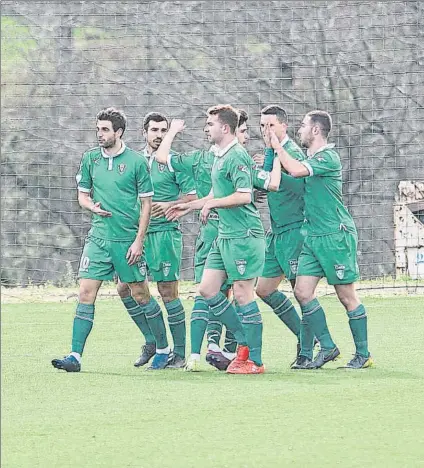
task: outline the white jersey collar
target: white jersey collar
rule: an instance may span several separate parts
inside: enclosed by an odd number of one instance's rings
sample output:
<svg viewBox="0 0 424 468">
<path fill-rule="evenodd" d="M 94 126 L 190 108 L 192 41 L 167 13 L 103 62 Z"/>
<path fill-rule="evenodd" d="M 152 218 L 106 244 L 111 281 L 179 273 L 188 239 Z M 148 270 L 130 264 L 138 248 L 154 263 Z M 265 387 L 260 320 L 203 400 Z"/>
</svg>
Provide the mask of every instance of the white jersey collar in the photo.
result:
<svg viewBox="0 0 424 468">
<path fill-rule="evenodd" d="M 238 139 L 237 138 L 233 138 L 235 139 L 233 140 L 224 148 L 223 149 L 217 148 L 217 150 L 215 153 L 217 157 L 221 157 L 225 155 L 230 149 L 238 143 Z"/>
<path fill-rule="evenodd" d="M 126 147 L 125 143 L 122 140 L 122 145 L 120 149 L 115 155 L 111 156 L 110 156 L 105 153 L 103 148 L 101 148 L 101 153 L 104 158 L 113 158 L 120 155 L 125 151 Z"/>
<path fill-rule="evenodd" d="M 327 144 L 317 149 L 314 153 L 310 154 L 308 149 L 307 154 L 308 158 L 313 158 L 316 154 L 325 150 L 328 149 L 334 148 L 335 144 L 333 143 L 329 144 Z"/>
</svg>

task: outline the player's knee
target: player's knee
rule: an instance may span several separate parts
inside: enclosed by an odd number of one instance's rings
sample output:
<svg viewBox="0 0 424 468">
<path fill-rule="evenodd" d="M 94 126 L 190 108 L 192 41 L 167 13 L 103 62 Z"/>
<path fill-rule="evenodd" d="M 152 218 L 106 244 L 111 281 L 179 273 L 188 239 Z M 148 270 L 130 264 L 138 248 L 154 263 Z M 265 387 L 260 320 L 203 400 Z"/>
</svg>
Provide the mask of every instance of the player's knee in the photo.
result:
<svg viewBox="0 0 424 468">
<path fill-rule="evenodd" d="M 265 284 L 261 282 L 259 282 L 256 289 L 256 294 L 262 299 L 272 293 L 275 289 L 272 289 L 272 290 Z"/>
<path fill-rule="evenodd" d="M 200 295 L 206 299 L 209 299 L 215 296 L 220 291 L 215 291 L 211 286 L 206 283 L 202 282 L 199 287 L 199 291 Z"/>
<path fill-rule="evenodd" d="M 82 303 L 88 304 L 92 304 L 95 302 L 97 291 L 90 288 L 84 286 L 80 286 L 79 295 L 79 302 Z"/>
<path fill-rule="evenodd" d="M 306 304 L 311 301 L 314 298 L 313 293 L 305 288 L 300 286 L 296 284 L 294 288 L 294 294 L 296 299 L 301 305 Z"/>
<path fill-rule="evenodd" d="M 121 299 L 122 298 L 128 297 L 131 295 L 131 291 L 127 283 L 118 282 L 117 285 L 117 291 Z"/>
<path fill-rule="evenodd" d="M 151 297 L 149 291 L 135 291 L 132 295 L 132 296 L 137 303 L 140 304 L 148 304 L 150 300 Z"/>
<path fill-rule="evenodd" d="M 174 282 L 159 282 L 158 284 L 157 282 L 158 291 L 162 298 L 163 302 L 170 302 L 178 298 L 178 283 Z"/>
</svg>

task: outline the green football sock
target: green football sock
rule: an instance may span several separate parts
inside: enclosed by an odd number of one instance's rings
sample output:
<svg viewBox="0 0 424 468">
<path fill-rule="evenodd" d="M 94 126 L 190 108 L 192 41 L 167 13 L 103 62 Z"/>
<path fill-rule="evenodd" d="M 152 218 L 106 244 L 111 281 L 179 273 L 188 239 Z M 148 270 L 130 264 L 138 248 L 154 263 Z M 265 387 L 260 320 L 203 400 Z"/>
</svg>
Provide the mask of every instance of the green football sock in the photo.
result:
<svg viewBox="0 0 424 468">
<path fill-rule="evenodd" d="M 201 350 L 201 346 L 208 322 L 209 309 L 206 302 L 202 296 L 196 296 L 191 316 L 190 328 L 191 346 L 191 354 L 200 354 Z"/>
<path fill-rule="evenodd" d="M 312 360 L 313 356 L 314 342 L 314 333 L 311 327 L 308 322 L 307 317 L 302 316 L 300 327 L 300 342 L 301 350 L 299 355 L 306 357 Z"/>
<path fill-rule="evenodd" d="M 235 309 L 222 292 L 220 292 L 213 297 L 206 300 L 211 311 L 215 318 L 222 322 L 234 335 L 237 341 L 237 343 L 243 346 L 247 345 L 246 339 L 240 319 L 237 314 Z"/>
<path fill-rule="evenodd" d="M 357 308 L 352 311 L 347 312 L 349 319 L 349 324 L 352 334 L 356 348 L 356 353 L 367 358 L 369 355 L 367 335 L 367 316 L 365 308 L 361 303 Z"/>
<path fill-rule="evenodd" d="M 150 328 L 155 339 L 157 349 L 163 349 L 168 347 L 168 342 L 166 334 L 166 329 L 163 317 L 162 311 L 157 301 L 151 296 L 149 303 L 144 305 L 140 304 L 144 311 Z"/>
<path fill-rule="evenodd" d="M 73 324 L 72 343 L 72 352 L 78 353 L 82 355 L 87 338 L 91 331 L 93 325 L 95 308 L 94 304 L 86 304 L 78 303 L 76 310 L 76 313 Z"/>
<path fill-rule="evenodd" d="M 166 309 L 168 313 L 168 322 L 169 326 L 173 339 L 174 345 L 173 352 L 183 358 L 185 357 L 186 337 L 186 333 L 185 312 L 182 304 L 179 298 L 172 301 L 164 303 Z"/>
<path fill-rule="evenodd" d="M 223 351 L 229 353 L 235 353 L 237 348 L 237 340 L 236 340 L 234 335 L 231 331 L 227 329 L 226 331 Z M 239 317 L 241 321 L 242 319 L 242 315 L 237 301 L 235 299 L 233 302 L 237 314 Z"/>
<path fill-rule="evenodd" d="M 143 335 L 145 339 L 146 344 L 155 344 L 155 339 L 149 325 L 143 309 L 134 299 L 132 296 L 121 298 L 121 299 L 130 316 L 135 323 L 138 327 Z"/>
<path fill-rule="evenodd" d="M 311 332 L 319 340 L 321 349 L 325 352 L 332 351 L 336 346 L 332 339 L 329 331 L 327 325 L 325 314 L 318 300 L 316 298 L 301 307 L 303 318 L 307 326 L 311 328 Z"/>
<path fill-rule="evenodd" d="M 250 303 L 243 306 L 238 306 L 242 315 L 242 323 L 246 338 L 247 343 L 249 347 L 249 357 L 256 365 L 261 366 L 262 362 L 261 354 L 262 348 L 262 338 L 263 326 L 261 314 L 256 301 Z"/>
<path fill-rule="evenodd" d="M 271 307 L 277 316 L 289 329 L 294 334 L 300 339 L 300 318 L 295 308 L 289 298 L 279 291 L 275 290 L 270 294 L 262 299 L 265 303 Z"/>
<path fill-rule="evenodd" d="M 207 327 L 207 332 L 206 330 L 208 344 L 212 344 L 213 343 L 219 346 L 222 332 L 222 326 L 223 328 L 222 322 L 216 319 L 216 318 L 210 309 L 209 311 Z"/>
</svg>

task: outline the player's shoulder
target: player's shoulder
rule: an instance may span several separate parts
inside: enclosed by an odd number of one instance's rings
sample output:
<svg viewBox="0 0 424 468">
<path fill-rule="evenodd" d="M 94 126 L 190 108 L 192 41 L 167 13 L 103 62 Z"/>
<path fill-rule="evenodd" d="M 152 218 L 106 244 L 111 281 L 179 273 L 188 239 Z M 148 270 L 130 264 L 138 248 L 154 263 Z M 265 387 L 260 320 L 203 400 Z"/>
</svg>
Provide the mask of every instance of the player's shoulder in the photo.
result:
<svg viewBox="0 0 424 468">
<path fill-rule="evenodd" d="M 312 157 L 321 163 L 327 164 L 333 166 L 341 166 L 341 160 L 338 152 L 335 148 L 335 144 L 329 144 L 322 148 L 317 151 Z"/>
<path fill-rule="evenodd" d="M 141 164 L 146 164 L 147 166 L 148 162 L 147 159 L 143 152 L 132 149 L 133 148 L 126 147 L 125 152 L 125 156 L 127 159 L 132 160 L 136 163 Z"/>
<path fill-rule="evenodd" d="M 305 153 L 304 152 L 300 146 L 293 140 L 289 138 L 283 147 L 291 156 L 297 159 L 305 159 L 306 157 Z"/>
<path fill-rule="evenodd" d="M 247 162 L 251 161 L 251 158 L 247 151 L 240 143 L 236 143 L 235 145 L 230 148 L 229 152 L 231 156 L 231 158 L 234 158 L 247 161 Z"/>
<path fill-rule="evenodd" d="M 98 162 L 101 157 L 102 157 L 101 148 L 99 147 L 95 147 L 89 149 L 84 152 L 82 157 L 81 164 L 92 164 Z"/>
</svg>

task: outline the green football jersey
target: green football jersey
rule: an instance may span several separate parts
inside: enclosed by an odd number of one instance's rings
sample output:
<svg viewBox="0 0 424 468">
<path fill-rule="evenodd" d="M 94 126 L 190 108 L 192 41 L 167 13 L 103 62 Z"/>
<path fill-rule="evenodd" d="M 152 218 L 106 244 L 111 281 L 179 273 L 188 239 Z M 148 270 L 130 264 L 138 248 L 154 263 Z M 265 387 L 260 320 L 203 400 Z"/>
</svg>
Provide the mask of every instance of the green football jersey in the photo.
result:
<svg viewBox="0 0 424 468">
<path fill-rule="evenodd" d="M 169 165 L 158 163 L 154 156 L 150 156 L 145 149 L 144 154 L 148 160 L 154 189 L 153 202 L 166 202 L 178 200 L 182 194 L 196 194 L 194 181 L 188 174 L 181 172 L 176 172 L 170 169 Z M 155 218 L 151 217 L 148 232 L 153 232 L 178 229 L 180 225 L 179 221 L 170 222 L 164 217 Z"/>
<path fill-rule="evenodd" d="M 249 192 L 253 201 L 253 179 L 252 160 L 244 148 L 235 139 L 232 144 L 217 155 L 214 161 L 212 172 L 212 183 L 213 193 L 215 198 L 222 198 L 231 195 L 236 192 Z M 249 204 L 230 208 L 218 208 L 219 220 L 218 237 L 223 238 L 242 238 L 252 235 L 256 237 L 264 237 L 264 232 L 263 227 L 259 213 L 252 200 Z"/>
<path fill-rule="evenodd" d="M 331 144 L 320 149 L 314 154 L 302 162 L 309 171 L 309 176 L 305 178 L 305 215 L 308 235 L 324 235 L 337 232 L 341 229 L 345 229 L 352 232 L 356 232 L 356 228 L 353 220 L 343 202 L 342 191 L 342 167 L 339 154 L 333 149 L 335 145 Z"/>
<path fill-rule="evenodd" d="M 304 203 L 305 183 L 303 179 L 295 178 L 282 171 L 280 185 L 277 192 L 267 192 L 267 198 L 269 209 L 271 225 L 271 233 L 278 234 L 302 225 L 304 221 Z M 284 150 L 291 156 L 300 161 L 305 159 L 304 151 L 292 140 L 287 136 L 281 143 Z"/>
<path fill-rule="evenodd" d="M 89 235 L 102 239 L 112 241 L 126 241 L 134 239 L 138 231 L 140 214 L 140 198 L 153 196 L 153 187 L 148 164 L 146 158 L 139 153 L 124 146 L 119 154 L 113 157 L 108 157 L 99 146 L 84 153 L 76 178 L 78 190 L 82 192 L 90 193 L 94 202 L 100 202 L 103 209 L 112 213 L 111 217 L 92 216 L 92 225 Z"/>
</svg>

